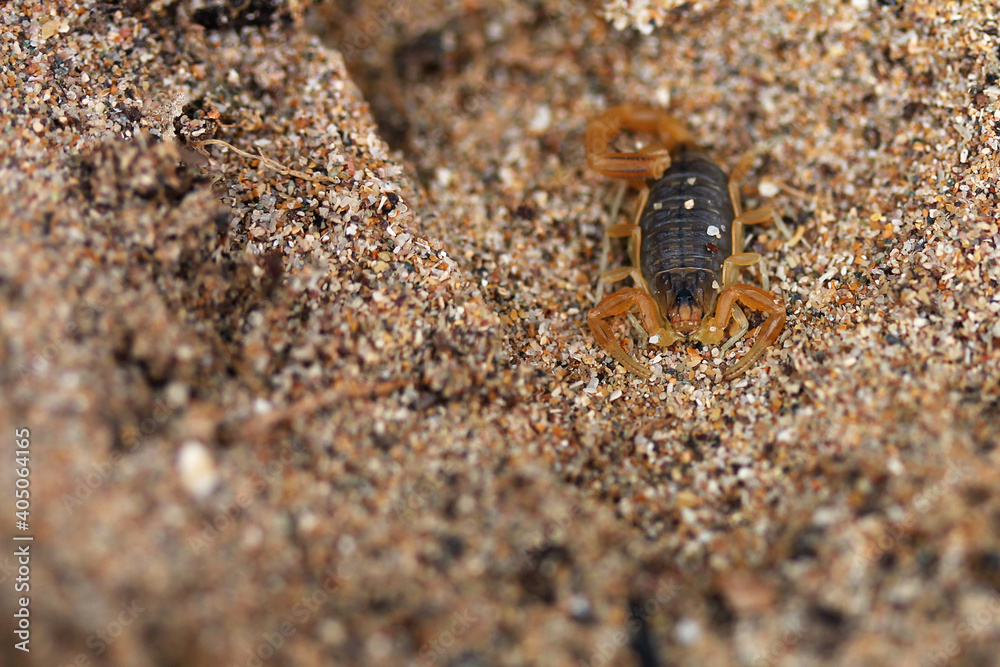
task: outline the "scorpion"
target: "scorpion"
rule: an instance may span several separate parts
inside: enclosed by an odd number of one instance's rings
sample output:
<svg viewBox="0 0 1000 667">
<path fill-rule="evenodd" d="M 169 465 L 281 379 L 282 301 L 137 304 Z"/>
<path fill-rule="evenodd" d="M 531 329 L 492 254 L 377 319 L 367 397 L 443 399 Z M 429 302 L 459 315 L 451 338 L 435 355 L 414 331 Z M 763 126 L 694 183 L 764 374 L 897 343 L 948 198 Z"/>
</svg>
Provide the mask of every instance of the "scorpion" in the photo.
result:
<svg viewBox="0 0 1000 667">
<path fill-rule="evenodd" d="M 657 108 L 628 104 L 610 108 L 589 123 L 586 132 L 587 166 L 607 177 L 623 179 L 640 191 L 633 223 L 608 224 L 605 229 L 606 238 L 630 238 L 631 266 L 618 267 L 600 275 L 599 294 L 605 284 L 631 278 L 634 285 L 609 294 L 588 312 L 587 321 L 597 343 L 628 370 L 647 379 L 653 373 L 625 351 L 613 333 L 608 320 L 637 309 L 641 325 L 654 345 L 668 346 L 679 340 L 692 339 L 705 344 L 720 344 L 731 319 L 740 327 L 721 348 L 722 353 L 748 332 L 748 321 L 740 306 L 765 314 L 755 342 L 745 356 L 723 373 L 722 380 L 732 380 L 745 372 L 777 339 L 787 319 L 782 301 L 763 288 L 737 281 L 739 269 L 761 263 L 761 254 L 744 251 L 743 228 L 748 225 L 782 221 L 776 210 L 770 205 L 743 212 L 738 184 L 750 170 L 756 152 L 743 156 L 729 177 L 698 145 L 682 123 Z M 616 152 L 610 149 L 611 141 L 624 129 L 653 134 L 659 142 L 633 152 Z M 761 273 L 766 288 L 766 272 Z"/>
</svg>

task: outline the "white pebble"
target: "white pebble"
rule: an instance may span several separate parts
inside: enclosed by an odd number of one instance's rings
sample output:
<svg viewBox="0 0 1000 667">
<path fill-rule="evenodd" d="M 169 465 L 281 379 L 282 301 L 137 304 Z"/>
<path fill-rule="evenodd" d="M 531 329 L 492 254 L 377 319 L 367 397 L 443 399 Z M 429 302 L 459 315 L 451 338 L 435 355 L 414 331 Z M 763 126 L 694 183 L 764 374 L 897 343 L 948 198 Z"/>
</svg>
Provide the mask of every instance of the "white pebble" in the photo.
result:
<svg viewBox="0 0 1000 667">
<path fill-rule="evenodd" d="M 695 204 L 695 200 L 694 199 L 690 199 L 684 202 L 684 208 L 688 210 L 693 209 Z"/>
<path fill-rule="evenodd" d="M 529 123 L 528 129 L 533 133 L 539 134 L 547 130 L 551 124 L 552 118 L 552 112 L 550 107 L 546 104 L 542 104 L 537 108 L 533 117 Z"/>
<path fill-rule="evenodd" d="M 452 172 L 445 167 L 438 167 L 435 172 L 435 181 L 442 187 L 446 187 L 450 184 L 452 177 Z"/>
<path fill-rule="evenodd" d="M 906 470 L 899 458 L 895 457 L 890 457 L 886 463 L 886 467 L 892 475 L 898 475 L 902 474 Z"/>
<path fill-rule="evenodd" d="M 674 636 L 677 642 L 682 645 L 689 645 L 694 643 L 701 637 L 701 630 L 700 625 L 696 620 L 689 618 L 685 618 L 678 622 L 674 629 Z"/>
<path fill-rule="evenodd" d="M 334 646 L 340 645 L 346 639 L 347 635 L 342 624 L 333 619 L 327 619 L 320 622 L 317 626 L 318 636 L 321 642 L 327 645 Z"/>
<path fill-rule="evenodd" d="M 709 235 L 717 238 L 721 238 L 721 233 L 719 228 L 714 225 L 708 226 L 707 233 Z"/>
<path fill-rule="evenodd" d="M 766 180 L 762 180 L 759 184 L 758 189 L 761 196 L 770 198 L 776 196 L 779 192 L 778 186 L 773 182 Z"/>
<path fill-rule="evenodd" d="M 178 453 L 176 465 L 180 476 L 180 480 L 185 489 L 198 500 L 208 497 L 215 489 L 219 482 L 219 477 L 215 464 L 209 451 L 203 444 L 194 439 L 183 444 Z"/>
<path fill-rule="evenodd" d="M 496 22 L 495 21 L 487 24 L 486 29 L 486 36 L 489 41 L 496 42 L 504 38 L 504 27 L 502 23 Z"/>
<path fill-rule="evenodd" d="M 589 617 L 592 612 L 592 607 L 588 599 L 582 595 L 577 594 L 571 597 L 569 601 L 569 607 L 571 615 L 575 619 L 584 619 Z"/>
</svg>

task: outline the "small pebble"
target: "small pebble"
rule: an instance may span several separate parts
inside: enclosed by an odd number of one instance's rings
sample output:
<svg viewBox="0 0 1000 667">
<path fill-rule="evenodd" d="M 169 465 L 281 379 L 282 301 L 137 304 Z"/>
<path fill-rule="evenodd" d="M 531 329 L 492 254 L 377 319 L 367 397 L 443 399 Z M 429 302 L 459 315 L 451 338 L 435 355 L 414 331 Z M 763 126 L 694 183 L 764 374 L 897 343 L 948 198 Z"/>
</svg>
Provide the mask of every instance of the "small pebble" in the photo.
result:
<svg viewBox="0 0 1000 667">
<path fill-rule="evenodd" d="M 769 198 L 775 197 L 780 191 L 777 185 L 771 181 L 767 180 L 761 180 L 758 186 L 758 189 L 761 196 Z"/>
<path fill-rule="evenodd" d="M 700 639 L 702 632 L 700 623 L 697 620 L 689 618 L 682 618 L 676 625 L 674 629 L 674 637 L 677 642 L 682 645 L 689 645 L 695 643 Z"/>
<path fill-rule="evenodd" d="M 182 445 L 177 455 L 176 463 L 181 482 L 185 489 L 197 500 L 202 500 L 206 498 L 215 490 L 219 483 L 219 476 L 212 455 L 202 443 L 197 441 L 188 441 Z"/>
</svg>

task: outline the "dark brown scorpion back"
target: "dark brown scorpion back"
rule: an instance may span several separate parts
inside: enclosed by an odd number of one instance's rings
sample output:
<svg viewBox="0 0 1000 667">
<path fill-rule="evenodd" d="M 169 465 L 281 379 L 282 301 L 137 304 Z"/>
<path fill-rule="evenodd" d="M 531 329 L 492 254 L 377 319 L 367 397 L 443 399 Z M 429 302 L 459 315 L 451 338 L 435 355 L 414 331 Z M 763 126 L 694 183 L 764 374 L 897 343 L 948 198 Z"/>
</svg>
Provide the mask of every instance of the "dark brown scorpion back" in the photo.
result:
<svg viewBox="0 0 1000 667">
<path fill-rule="evenodd" d="M 722 286 L 722 269 L 724 260 L 733 254 L 732 239 L 732 224 L 735 214 L 728 188 L 729 178 L 716 163 L 699 150 L 682 150 L 673 156 L 672 164 L 660 179 L 650 184 L 649 198 L 640 220 L 642 239 L 639 253 L 640 269 L 664 317 L 669 319 L 677 334 L 690 334 L 698 328 L 705 313 L 713 312 L 715 301 Z"/>
</svg>

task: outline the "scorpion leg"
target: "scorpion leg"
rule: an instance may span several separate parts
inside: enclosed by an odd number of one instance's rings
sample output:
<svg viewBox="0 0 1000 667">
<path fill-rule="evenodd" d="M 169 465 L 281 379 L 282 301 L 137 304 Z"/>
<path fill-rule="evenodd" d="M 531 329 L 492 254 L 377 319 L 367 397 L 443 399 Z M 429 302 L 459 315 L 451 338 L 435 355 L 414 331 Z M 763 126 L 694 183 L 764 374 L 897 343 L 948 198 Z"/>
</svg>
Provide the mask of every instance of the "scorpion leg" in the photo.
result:
<svg viewBox="0 0 1000 667">
<path fill-rule="evenodd" d="M 635 229 L 632 234 L 631 257 L 634 265 L 639 267 L 639 251 L 641 240 L 641 231 L 640 224 L 643 212 L 648 202 L 650 191 L 649 187 L 644 180 L 634 180 L 629 183 L 639 190 L 633 221 Z"/>
<path fill-rule="evenodd" d="M 743 224 L 762 224 L 773 220 L 786 238 L 790 240 L 792 237 L 776 209 L 770 206 L 766 206 L 742 213 L 734 219 L 733 226 L 734 252 L 742 252 L 743 236 Z M 769 291 L 769 279 L 763 261 L 758 266 L 761 284 L 765 291 Z M 737 237 L 740 245 L 736 246 Z M 735 281 L 735 272 L 732 277 Z"/>
<path fill-rule="evenodd" d="M 631 223 L 620 223 L 606 227 L 605 230 L 606 235 L 610 238 L 625 238 L 631 236 L 639 226 Z"/>
<path fill-rule="evenodd" d="M 766 206 L 741 213 L 734 218 L 732 225 L 732 237 L 733 251 L 737 256 L 744 255 L 755 255 L 757 260 L 747 263 L 737 262 L 736 267 L 748 266 L 760 260 L 760 255 L 753 253 L 743 253 L 743 225 L 760 224 L 773 220 L 780 222 L 780 217 L 774 208 Z M 728 274 L 724 272 L 724 286 L 734 282 L 738 273 L 738 268 Z M 761 268 L 761 281 L 768 290 L 767 277 Z M 784 225 L 780 223 L 782 230 Z"/>
<path fill-rule="evenodd" d="M 627 186 L 626 182 L 619 182 L 612 206 L 611 213 L 608 219 L 611 221 L 611 225 L 605 226 L 605 232 L 602 236 L 602 245 L 600 258 L 598 275 L 602 276 L 608 271 L 608 261 L 610 254 L 610 237 L 608 231 L 610 227 L 614 226 L 614 222 L 618 216 Z M 596 297 L 594 304 L 596 306 L 603 296 L 602 291 L 603 285 L 599 278 L 596 288 Z"/>
<path fill-rule="evenodd" d="M 626 266 L 610 270 L 602 273 L 598 281 L 598 303 L 594 303 L 596 308 L 603 295 L 605 285 L 623 280 L 630 277 L 632 278 L 634 286 L 645 290 L 647 286 L 639 270 L 633 266 Z"/>
<path fill-rule="evenodd" d="M 756 265 L 760 276 L 760 285 L 765 292 L 770 292 L 769 276 L 767 268 L 766 261 L 762 258 Z"/>
<path fill-rule="evenodd" d="M 637 224 L 623 223 L 606 226 L 604 236 L 605 240 L 604 247 L 609 251 L 608 239 L 631 237 L 633 266 L 616 269 L 609 271 L 605 270 L 607 265 L 607 257 L 602 250 L 601 266 L 602 270 L 597 285 L 597 299 L 595 306 L 603 296 L 603 284 L 620 280 L 630 275 L 633 277 L 636 286 L 646 287 L 645 281 L 636 267 L 638 266 L 637 250 L 640 246 L 641 240 L 641 229 Z M 609 278 L 608 275 L 623 271 L 627 271 L 621 274 L 621 277 Z M 644 193 L 648 198 L 648 188 L 643 184 Z"/>
<path fill-rule="evenodd" d="M 638 306 L 643 327 L 653 336 L 659 335 L 658 345 L 671 345 L 677 338 L 672 330 L 660 326 L 660 314 L 654 300 L 641 288 L 626 288 L 617 291 L 606 297 L 588 313 L 588 323 L 598 344 L 630 371 L 645 378 L 651 377 L 651 371 L 625 352 L 614 335 L 607 319 L 627 312 L 632 308 Z"/>
<path fill-rule="evenodd" d="M 774 208 L 769 206 L 765 206 L 738 214 L 734 219 L 732 225 L 733 253 L 743 252 L 743 227 L 747 225 L 768 223 L 766 222 L 781 220 Z"/>
<path fill-rule="evenodd" d="M 772 206 L 765 206 L 744 212 L 736 216 L 733 227 L 734 241 L 736 237 L 736 225 L 740 224 L 740 236 L 742 239 L 742 226 L 753 224 L 763 224 L 773 222 L 782 234 L 787 240 L 792 238 L 792 235 L 785 224 L 780 214 L 776 208 Z"/>
<path fill-rule="evenodd" d="M 749 328 L 749 322 L 739 305 L 734 303 L 732 309 L 732 317 L 736 322 L 739 328 L 735 334 L 733 334 L 719 349 L 721 355 L 723 353 L 742 338 L 747 332 Z"/>
<path fill-rule="evenodd" d="M 733 251 L 738 253 L 743 251 L 743 225 L 758 224 L 772 220 L 786 239 L 790 240 L 792 236 L 777 209 L 771 206 L 766 206 L 743 213 L 739 185 L 751 168 L 754 160 L 760 153 L 767 150 L 769 146 L 764 146 L 751 150 L 743 155 L 731 172 L 728 186 L 730 196 L 736 216 L 732 228 Z"/>
<path fill-rule="evenodd" d="M 730 175 L 729 184 L 729 191 L 733 204 L 736 215 L 739 216 L 742 211 L 742 207 L 739 189 L 739 185 L 749 172 L 757 156 L 770 150 L 779 140 L 771 140 L 748 151 L 742 156 L 733 169 Z"/>
<path fill-rule="evenodd" d="M 619 267 L 606 272 L 601 276 L 600 280 L 602 284 L 606 284 L 620 281 L 631 276 L 636 287 L 644 287 L 644 281 L 640 272 L 635 266 L 627 266 L 625 267 Z"/>
<path fill-rule="evenodd" d="M 740 184 L 751 168 L 755 159 L 759 153 L 759 149 L 752 149 L 743 155 L 731 172 L 728 186 L 730 195 L 736 216 L 739 217 L 742 213 L 742 203 L 739 188 Z"/>
<path fill-rule="evenodd" d="M 753 265 L 761 261 L 761 255 L 758 253 L 741 253 L 732 255 L 724 260 L 722 269 L 723 283 L 722 287 L 724 289 L 735 283 L 735 279 L 739 268 Z"/>
<path fill-rule="evenodd" d="M 633 266 L 638 267 L 640 263 L 638 255 L 641 244 L 641 229 L 638 223 L 649 196 L 649 188 L 643 180 L 629 180 L 631 185 L 639 190 L 639 196 L 634 223 L 623 223 L 613 224 L 606 226 L 602 246 L 602 252 L 600 262 L 600 273 L 602 277 L 597 284 L 595 307 L 603 295 L 603 284 L 610 281 L 602 279 L 607 273 L 608 256 L 610 252 L 610 246 L 609 239 L 631 237 L 630 254 Z M 649 288 L 641 277 L 636 280 L 636 285 Z"/>
<path fill-rule="evenodd" d="M 767 314 L 756 340 L 748 353 L 724 373 L 723 380 L 730 380 L 742 374 L 763 355 L 765 349 L 776 341 L 785 324 L 786 316 L 783 304 L 772 295 L 758 287 L 746 284 L 735 284 L 726 288 L 720 296 L 715 317 L 715 326 L 721 329 L 728 323 L 737 302 L 749 308 Z"/>
</svg>

